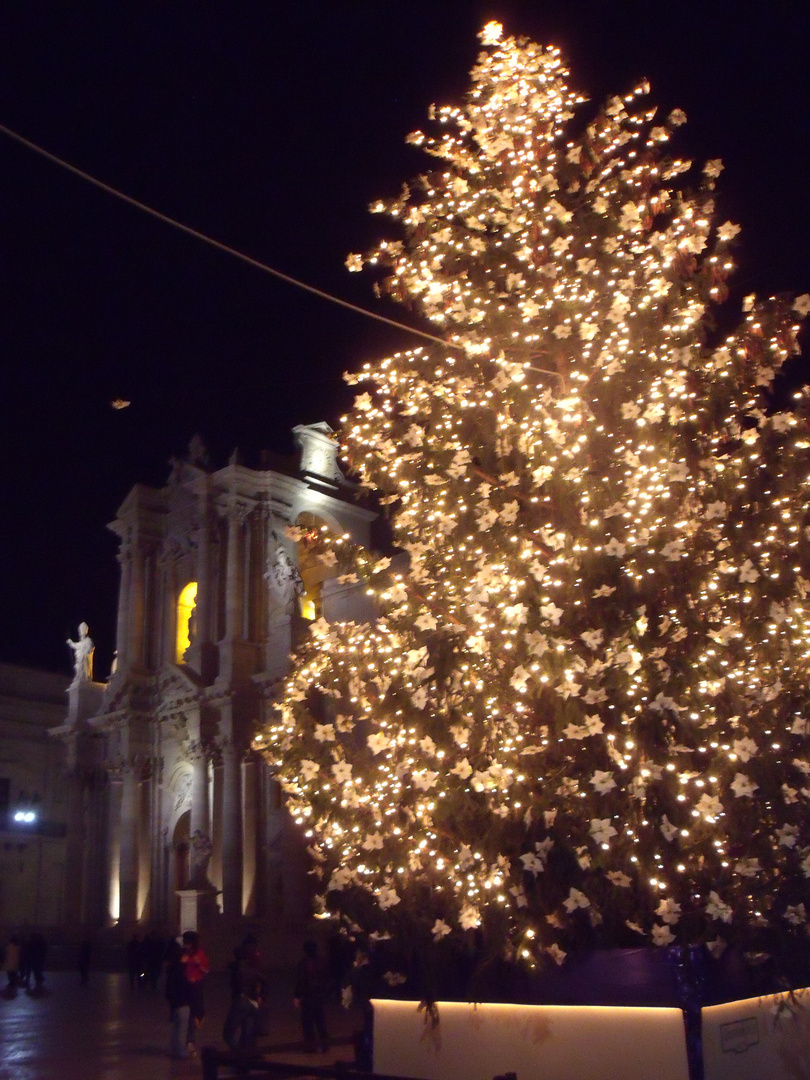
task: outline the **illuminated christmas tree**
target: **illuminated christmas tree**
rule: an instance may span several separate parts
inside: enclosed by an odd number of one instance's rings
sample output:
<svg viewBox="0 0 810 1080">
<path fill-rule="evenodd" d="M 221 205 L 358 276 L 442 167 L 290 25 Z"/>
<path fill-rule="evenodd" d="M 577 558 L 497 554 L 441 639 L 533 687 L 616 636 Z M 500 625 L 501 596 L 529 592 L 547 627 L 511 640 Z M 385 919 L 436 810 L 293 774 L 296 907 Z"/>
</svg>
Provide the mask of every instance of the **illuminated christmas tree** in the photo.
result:
<svg viewBox="0 0 810 1080">
<path fill-rule="evenodd" d="M 705 944 L 717 956 L 728 943 L 766 950 L 774 939 L 806 935 L 810 857 L 810 556 L 810 434 L 800 393 L 792 411 L 776 411 L 768 397 L 776 372 L 797 348 L 798 321 L 810 299 L 748 297 L 730 327 L 726 287 L 738 226 L 714 219 L 719 160 L 697 169 L 664 153 L 682 112 L 657 122 L 644 84 L 584 121 L 560 55 L 488 25 L 465 105 L 430 110 L 438 134 L 409 137 L 437 163 L 393 199 L 372 208 L 395 218 L 401 237 L 348 264 L 382 269 L 382 290 L 424 314 L 442 340 L 370 364 L 348 381 L 364 384 L 342 431 L 343 454 L 365 484 L 381 493 L 406 564 L 370 556 L 325 533 L 312 540 L 316 556 L 366 580 L 382 611 L 375 625 L 314 623 L 265 738 L 266 753 L 279 764 L 292 814 L 307 830 L 324 906 L 367 932 L 450 944 L 477 928 L 486 944 L 531 966 L 587 946 Z"/>
</svg>

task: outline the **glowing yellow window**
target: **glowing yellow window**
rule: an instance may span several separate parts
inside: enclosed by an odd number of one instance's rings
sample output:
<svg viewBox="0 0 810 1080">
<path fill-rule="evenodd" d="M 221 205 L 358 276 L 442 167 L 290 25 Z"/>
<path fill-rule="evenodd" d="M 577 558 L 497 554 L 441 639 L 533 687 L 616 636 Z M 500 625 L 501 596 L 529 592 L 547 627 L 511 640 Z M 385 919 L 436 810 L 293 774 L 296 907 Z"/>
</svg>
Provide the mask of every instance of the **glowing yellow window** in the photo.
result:
<svg viewBox="0 0 810 1080">
<path fill-rule="evenodd" d="M 299 599 L 299 603 L 301 614 L 305 620 L 314 621 L 317 617 L 317 606 L 316 599 L 308 595 L 304 594 Z"/>
<path fill-rule="evenodd" d="M 189 582 L 182 591 L 178 599 L 177 610 L 176 662 L 179 664 L 184 662 L 186 653 L 191 643 L 191 619 L 196 604 L 197 582 Z"/>
</svg>

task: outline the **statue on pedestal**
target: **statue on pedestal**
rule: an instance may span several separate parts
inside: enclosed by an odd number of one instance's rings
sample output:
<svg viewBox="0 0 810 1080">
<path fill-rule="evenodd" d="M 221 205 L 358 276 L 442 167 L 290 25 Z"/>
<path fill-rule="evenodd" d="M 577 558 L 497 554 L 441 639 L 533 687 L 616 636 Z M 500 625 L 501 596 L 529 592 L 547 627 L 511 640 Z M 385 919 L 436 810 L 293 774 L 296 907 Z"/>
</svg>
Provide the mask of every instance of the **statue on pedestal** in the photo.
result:
<svg viewBox="0 0 810 1080">
<path fill-rule="evenodd" d="M 211 884 L 208 875 L 208 868 L 213 851 L 213 844 L 209 836 L 200 830 L 195 830 L 190 839 L 190 861 L 189 888 L 208 888 Z"/>
<path fill-rule="evenodd" d="M 95 645 L 89 635 L 89 628 L 85 622 L 81 622 L 78 627 L 79 637 L 77 642 L 67 638 L 67 644 L 74 652 L 74 684 L 87 681 L 92 681 L 92 659 Z"/>
<path fill-rule="evenodd" d="M 268 583 L 269 591 L 274 602 L 281 610 L 287 611 L 293 598 L 303 592 L 303 582 L 297 568 L 273 531 L 268 546 L 264 578 Z"/>
</svg>

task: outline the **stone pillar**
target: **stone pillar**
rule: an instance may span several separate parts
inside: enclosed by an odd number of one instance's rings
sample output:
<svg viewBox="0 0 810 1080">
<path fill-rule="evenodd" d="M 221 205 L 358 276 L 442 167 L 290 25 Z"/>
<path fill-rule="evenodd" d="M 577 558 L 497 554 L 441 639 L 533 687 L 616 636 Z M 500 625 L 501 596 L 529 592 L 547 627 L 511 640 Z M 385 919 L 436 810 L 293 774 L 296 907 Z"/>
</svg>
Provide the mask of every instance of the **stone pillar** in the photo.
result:
<svg viewBox="0 0 810 1080">
<path fill-rule="evenodd" d="M 88 848 L 86 842 L 85 793 L 82 777 L 75 772 L 68 777 L 69 792 L 66 855 L 67 871 L 65 885 L 64 918 L 68 924 L 75 926 L 84 922 L 83 899 L 86 886 L 86 856 Z"/>
<path fill-rule="evenodd" d="M 161 923 L 166 922 L 164 862 L 165 832 L 161 811 L 162 803 L 162 759 L 158 756 L 153 765 L 153 770 L 149 788 L 148 824 L 149 860 L 149 875 L 150 881 L 148 915 L 150 921 Z"/>
<path fill-rule="evenodd" d="M 222 877 L 223 911 L 226 916 L 238 917 L 242 915 L 242 881 L 241 754 L 234 740 L 228 736 L 221 740 L 223 792 L 222 803 Z"/>
<path fill-rule="evenodd" d="M 282 852 L 285 813 L 283 809 L 280 784 L 273 776 L 267 764 L 258 761 L 260 796 L 260 826 L 257 856 L 258 866 L 258 891 L 260 910 L 272 919 L 280 919 L 283 908 L 283 875 Z"/>
<path fill-rule="evenodd" d="M 228 535 L 227 540 L 227 574 L 225 615 L 226 619 L 225 638 L 232 641 L 243 638 L 243 524 L 247 515 L 247 509 L 241 501 L 233 500 L 227 506 Z"/>
<path fill-rule="evenodd" d="M 86 880 L 83 899 L 83 921 L 93 926 L 104 926 L 108 919 L 109 868 L 108 855 L 110 816 L 110 785 L 105 774 L 95 772 L 85 793 L 85 819 L 87 824 L 86 843 L 83 863 Z M 73 867 L 68 862 L 68 872 L 72 873 Z"/>
<path fill-rule="evenodd" d="M 150 775 L 139 783 L 137 794 L 137 840 L 138 862 L 138 889 L 137 908 L 139 921 L 150 918 L 152 909 L 152 865 L 151 861 L 152 819 L 151 809 L 153 780 Z"/>
<path fill-rule="evenodd" d="M 221 762 L 216 762 L 213 769 L 212 814 L 212 834 L 213 848 L 212 859 L 209 865 L 209 878 L 221 894 L 222 888 L 222 826 L 223 772 Z"/>
<path fill-rule="evenodd" d="M 217 625 L 217 577 L 213 556 L 214 537 L 212 528 L 210 503 L 207 491 L 201 498 L 199 521 L 194 533 L 194 543 L 196 551 L 195 572 L 198 587 L 195 607 L 196 619 L 196 635 L 188 650 L 187 659 L 192 668 L 200 673 L 206 681 L 211 681 L 217 675 L 218 655 L 216 643 L 218 638 Z"/>
<path fill-rule="evenodd" d="M 195 533 L 196 553 L 196 571 L 198 586 L 196 605 L 197 613 L 197 644 L 210 642 L 213 636 L 212 625 L 212 600 L 211 541 L 207 499 L 201 512 L 201 519 Z"/>
<path fill-rule="evenodd" d="M 242 891 L 244 914 L 251 916 L 257 914 L 258 900 L 257 851 L 259 815 L 259 761 L 249 760 L 241 765 L 242 777 L 243 864 L 242 873 Z"/>
<path fill-rule="evenodd" d="M 116 772 L 110 774 L 108 810 L 107 857 L 107 918 L 112 922 L 118 921 L 120 913 L 120 869 L 121 833 L 122 779 Z"/>
<path fill-rule="evenodd" d="M 208 875 L 208 866 L 211 854 L 209 788 L 208 779 L 208 755 L 201 742 L 197 741 L 190 745 L 188 753 L 193 767 L 190 824 L 190 875 L 189 886 L 193 888 L 210 888 L 211 884 Z"/>
<path fill-rule="evenodd" d="M 175 561 L 171 554 L 166 554 L 161 560 L 162 565 L 161 584 L 163 593 L 159 607 L 161 612 L 161 623 L 160 627 L 161 639 L 159 647 L 162 664 L 173 664 L 177 662 L 177 615 L 178 593 L 176 575 Z"/>
<path fill-rule="evenodd" d="M 122 769 L 121 778 L 120 822 L 120 860 L 119 883 L 120 908 L 119 921 L 128 924 L 136 922 L 138 918 L 139 868 L 138 845 L 139 817 L 139 786 L 137 772 L 132 766 L 127 766 Z"/>
<path fill-rule="evenodd" d="M 245 577 L 244 572 L 246 533 L 244 525 L 254 505 L 248 500 L 233 495 L 220 505 L 220 509 L 227 519 L 227 555 L 225 597 L 225 635 L 219 645 L 219 667 L 218 682 L 226 683 L 251 673 L 254 659 L 253 649 L 245 639 Z"/>
<path fill-rule="evenodd" d="M 132 584 L 131 580 L 132 576 L 131 564 L 132 546 L 130 540 L 123 540 L 118 555 L 118 559 L 121 569 L 118 604 L 116 638 L 117 658 L 119 667 L 123 667 L 129 660 L 131 652 L 129 638 L 130 628 L 129 601 Z"/>
<path fill-rule="evenodd" d="M 128 619 L 128 661 L 131 666 L 142 668 L 145 662 L 144 643 L 144 554 L 139 548 L 135 547 L 132 553 L 130 564 L 130 586 L 127 605 Z"/>
</svg>

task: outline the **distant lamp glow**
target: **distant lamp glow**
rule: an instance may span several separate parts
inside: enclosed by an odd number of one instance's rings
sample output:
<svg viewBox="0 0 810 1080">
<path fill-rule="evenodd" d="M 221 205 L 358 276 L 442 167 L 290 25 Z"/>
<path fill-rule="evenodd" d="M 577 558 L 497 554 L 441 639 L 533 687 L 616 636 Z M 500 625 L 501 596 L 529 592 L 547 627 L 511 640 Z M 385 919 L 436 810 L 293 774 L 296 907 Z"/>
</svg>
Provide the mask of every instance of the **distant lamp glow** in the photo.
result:
<svg viewBox="0 0 810 1080">
<path fill-rule="evenodd" d="M 309 621 L 313 621 L 317 618 L 316 601 L 312 598 L 306 595 L 302 595 L 299 602 L 301 614 L 303 618 Z"/>
<path fill-rule="evenodd" d="M 177 610 L 176 662 L 180 664 L 185 662 L 185 655 L 191 644 L 191 618 L 196 605 L 197 583 L 192 581 L 185 586 L 178 599 Z"/>
<path fill-rule="evenodd" d="M 31 824 L 37 821 L 37 813 L 32 810 L 18 810 L 13 814 L 13 819 L 16 823 L 25 824 Z"/>
</svg>

